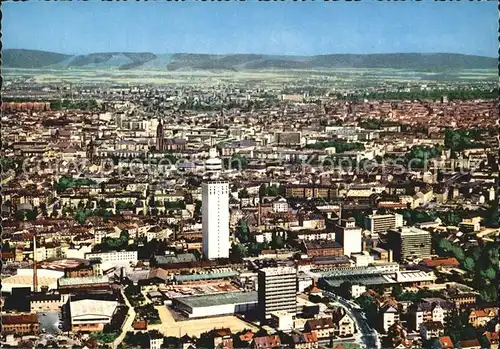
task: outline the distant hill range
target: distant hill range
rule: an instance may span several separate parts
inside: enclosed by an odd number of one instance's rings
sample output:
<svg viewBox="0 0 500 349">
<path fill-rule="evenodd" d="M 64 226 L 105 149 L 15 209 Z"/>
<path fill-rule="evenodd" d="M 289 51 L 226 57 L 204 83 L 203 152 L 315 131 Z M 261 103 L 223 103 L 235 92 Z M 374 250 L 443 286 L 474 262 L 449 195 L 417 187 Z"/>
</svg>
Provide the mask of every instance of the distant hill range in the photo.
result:
<svg viewBox="0 0 500 349">
<path fill-rule="evenodd" d="M 4 68 L 50 68 L 54 69 L 83 68 L 115 69 L 126 70 L 130 69 L 163 70 L 175 71 L 180 70 L 228 70 L 232 71 L 245 70 L 280 69 L 310 69 L 333 68 L 387 68 L 434 71 L 440 71 L 450 69 L 496 69 L 498 62 L 496 58 L 460 54 L 440 53 L 429 54 L 411 53 L 371 54 L 339 54 L 308 56 L 284 56 L 253 54 L 237 54 L 221 55 L 176 53 L 176 54 L 131 53 L 123 52 L 95 53 L 84 55 L 69 55 L 44 51 L 20 49 L 4 49 L 2 53 L 2 63 Z"/>
</svg>

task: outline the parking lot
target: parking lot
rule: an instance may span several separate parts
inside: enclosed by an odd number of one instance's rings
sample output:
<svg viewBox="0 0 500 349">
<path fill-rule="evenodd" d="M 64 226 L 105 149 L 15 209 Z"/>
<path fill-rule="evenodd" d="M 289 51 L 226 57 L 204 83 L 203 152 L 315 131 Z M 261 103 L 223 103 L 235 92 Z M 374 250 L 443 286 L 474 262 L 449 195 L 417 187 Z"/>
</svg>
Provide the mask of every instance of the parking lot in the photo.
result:
<svg viewBox="0 0 500 349">
<path fill-rule="evenodd" d="M 234 316 L 226 316 L 214 318 L 197 319 L 180 321 L 176 321 L 170 310 L 165 306 L 156 306 L 155 308 L 158 310 L 160 317 L 162 323 L 157 325 L 149 325 L 147 329 L 151 330 L 155 329 L 167 336 L 182 336 L 186 334 L 190 336 L 198 336 L 202 333 L 206 332 L 215 328 L 228 327 L 234 332 L 237 332 L 246 329 L 259 330 L 256 327 Z"/>
</svg>

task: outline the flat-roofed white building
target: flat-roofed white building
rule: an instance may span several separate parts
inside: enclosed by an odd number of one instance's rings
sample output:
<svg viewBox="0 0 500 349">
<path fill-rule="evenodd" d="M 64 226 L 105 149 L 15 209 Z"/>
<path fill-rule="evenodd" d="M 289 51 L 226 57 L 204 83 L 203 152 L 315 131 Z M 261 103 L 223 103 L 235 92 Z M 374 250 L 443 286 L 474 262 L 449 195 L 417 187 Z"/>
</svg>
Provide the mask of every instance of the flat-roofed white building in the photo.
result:
<svg viewBox="0 0 500 349">
<path fill-rule="evenodd" d="M 102 263 L 122 264 L 137 263 L 138 259 L 138 251 L 111 251 L 109 252 L 85 253 L 85 259 L 89 260 L 94 259 L 100 259 Z"/>
<path fill-rule="evenodd" d="M 28 287 L 33 291 L 33 268 L 23 268 L 17 270 L 17 274 L 12 276 L 2 278 L 2 292 L 11 293 L 13 288 Z M 43 269 L 38 269 L 37 272 L 38 289 L 34 291 L 40 291 L 41 287 L 44 286 L 48 287 L 50 289 L 57 289 L 58 280 L 64 276 L 64 272 L 62 271 Z"/>
<path fill-rule="evenodd" d="M 399 228 L 403 226 L 403 215 L 395 213 L 397 214 L 376 215 L 376 214 L 367 216 L 365 219 L 365 223 L 366 229 L 373 233 L 380 233 L 385 232 L 390 229 Z"/>
</svg>

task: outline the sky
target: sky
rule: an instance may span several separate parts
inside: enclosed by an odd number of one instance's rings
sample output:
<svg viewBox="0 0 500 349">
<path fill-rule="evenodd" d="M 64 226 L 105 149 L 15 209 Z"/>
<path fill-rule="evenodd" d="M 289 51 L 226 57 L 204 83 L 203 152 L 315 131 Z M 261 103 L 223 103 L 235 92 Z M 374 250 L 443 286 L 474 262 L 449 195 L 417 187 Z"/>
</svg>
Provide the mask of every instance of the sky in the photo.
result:
<svg viewBox="0 0 500 349">
<path fill-rule="evenodd" d="M 249 0 L 245 2 L 236 1 L 226 2 L 128 2 L 74 1 L 70 2 L 50 1 L 10 2 L 2 3 L 2 17 L 3 47 L 33 49 L 72 54 L 85 54 L 97 52 L 209 53 L 214 54 L 247 53 L 302 55 L 346 53 L 379 53 L 414 52 L 424 53 L 443 52 L 470 54 L 498 57 L 498 13 L 496 1 L 485 2 L 471 1 L 436 2 L 432 1 L 408 2 L 371 1 L 349 2 L 342 1 L 330 2 L 311 0 L 304 2 L 260 2 Z"/>
</svg>

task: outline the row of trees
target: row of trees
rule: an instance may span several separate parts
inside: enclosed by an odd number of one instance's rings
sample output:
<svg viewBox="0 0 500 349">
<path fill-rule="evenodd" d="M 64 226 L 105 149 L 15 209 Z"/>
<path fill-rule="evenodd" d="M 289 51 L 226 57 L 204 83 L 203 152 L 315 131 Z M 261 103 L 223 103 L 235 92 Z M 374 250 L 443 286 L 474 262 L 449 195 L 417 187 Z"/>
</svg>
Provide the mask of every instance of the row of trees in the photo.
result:
<svg viewBox="0 0 500 349">
<path fill-rule="evenodd" d="M 478 89 L 456 88 L 458 89 L 436 90 L 438 89 L 428 90 L 423 90 L 417 89 L 409 92 L 401 91 L 392 91 L 376 92 L 352 94 L 347 95 L 337 94 L 337 98 L 343 100 L 361 100 L 365 99 L 372 100 L 408 100 L 425 99 L 438 100 L 445 96 L 450 100 L 488 99 L 494 99 L 498 98 L 499 88 L 491 89 Z"/>
<path fill-rule="evenodd" d="M 462 151 L 466 149 L 480 148 L 485 146 L 480 141 L 482 136 L 483 130 L 479 129 L 457 129 L 453 130 L 449 129 L 445 131 L 445 141 L 444 139 L 445 147 L 454 151 Z"/>
<path fill-rule="evenodd" d="M 74 187 L 85 186 L 92 186 L 97 184 L 98 183 L 94 181 L 86 178 L 77 178 L 77 179 L 70 177 L 64 176 L 59 179 L 59 181 L 55 184 L 57 192 L 63 192 L 70 188 Z"/>
<path fill-rule="evenodd" d="M 261 198 L 267 196 L 281 196 L 285 195 L 285 186 L 276 184 L 270 185 L 262 184 L 259 189 L 259 197 Z"/>
<path fill-rule="evenodd" d="M 500 242 L 490 243 L 483 246 L 472 246 L 466 249 L 442 237 L 433 237 L 433 246 L 437 254 L 443 256 L 455 257 L 460 263 L 463 268 L 468 272 L 470 277 L 469 281 L 474 288 L 479 289 L 481 298 L 487 302 L 498 302 L 498 288 L 497 271 L 499 263 L 499 254 Z"/>
</svg>

